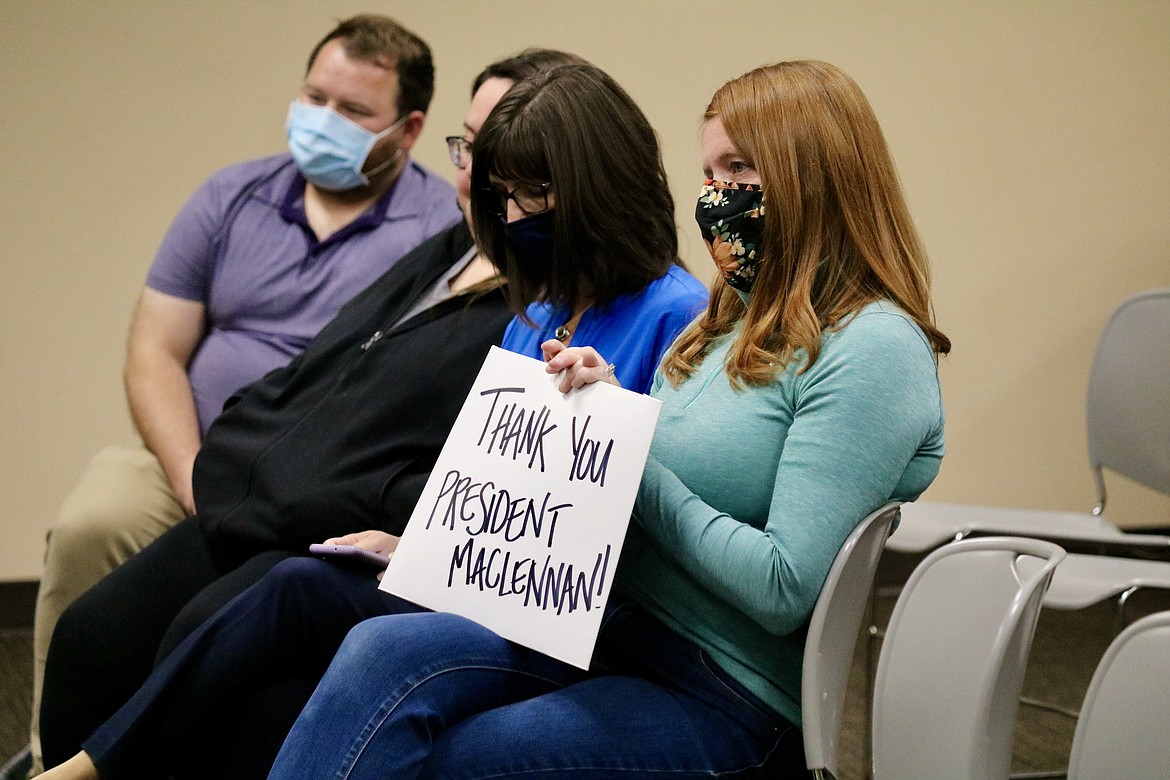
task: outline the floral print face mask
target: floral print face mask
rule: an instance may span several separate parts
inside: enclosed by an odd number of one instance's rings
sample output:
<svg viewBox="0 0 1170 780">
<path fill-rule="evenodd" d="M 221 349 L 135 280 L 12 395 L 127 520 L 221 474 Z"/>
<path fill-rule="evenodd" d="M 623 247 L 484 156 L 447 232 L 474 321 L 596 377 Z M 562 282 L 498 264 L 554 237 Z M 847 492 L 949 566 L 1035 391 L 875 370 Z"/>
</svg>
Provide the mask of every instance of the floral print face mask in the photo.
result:
<svg viewBox="0 0 1170 780">
<path fill-rule="evenodd" d="M 743 292 L 750 292 L 755 280 L 763 234 L 764 196 L 760 185 L 707 179 L 703 184 L 696 207 L 696 219 L 715 263 L 730 286 Z"/>
</svg>

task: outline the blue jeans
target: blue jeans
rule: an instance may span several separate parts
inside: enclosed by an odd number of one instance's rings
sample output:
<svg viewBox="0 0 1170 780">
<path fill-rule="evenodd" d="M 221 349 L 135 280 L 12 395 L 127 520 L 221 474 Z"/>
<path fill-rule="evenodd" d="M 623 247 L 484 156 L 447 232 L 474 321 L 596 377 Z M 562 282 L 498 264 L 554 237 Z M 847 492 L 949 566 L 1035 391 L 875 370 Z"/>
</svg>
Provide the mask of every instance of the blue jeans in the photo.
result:
<svg viewBox="0 0 1170 780">
<path fill-rule="evenodd" d="M 348 632 L 366 618 L 422 609 L 378 589 L 373 572 L 305 557 L 288 558 L 212 616 L 176 647 L 129 700 L 82 743 L 103 777 L 195 777 L 246 778 L 265 777 L 288 730 Z"/>
<path fill-rule="evenodd" d="M 460 778 L 626 777 L 650 774 L 656 777 L 806 777 L 800 732 L 712 663 L 705 652 L 673 633 L 639 607 L 626 604 L 608 608 L 594 653 L 593 670 L 586 672 L 507 641 L 470 620 L 441 612 L 373 618 L 352 629 L 281 750 L 269 779 L 318 778 Z"/>
</svg>

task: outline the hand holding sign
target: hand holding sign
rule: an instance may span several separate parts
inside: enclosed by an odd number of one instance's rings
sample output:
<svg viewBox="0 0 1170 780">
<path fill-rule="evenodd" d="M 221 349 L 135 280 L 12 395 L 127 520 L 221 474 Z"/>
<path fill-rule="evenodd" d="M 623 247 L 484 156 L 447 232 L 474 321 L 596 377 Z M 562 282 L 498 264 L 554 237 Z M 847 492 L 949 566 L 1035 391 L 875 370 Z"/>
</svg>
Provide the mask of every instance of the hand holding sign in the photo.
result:
<svg viewBox="0 0 1170 780">
<path fill-rule="evenodd" d="M 557 388 L 562 392 L 568 392 L 572 389 L 579 389 L 592 382 L 601 381 L 620 387 L 621 383 L 615 377 L 613 364 L 607 364 L 604 358 L 592 347 L 574 348 L 566 347 L 560 340 L 552 339 L 541 343 L 542 352 L 546 361 L 546 372 L 554 374 L 563 374 Z"/>
<path fill-rule="evenodd" d="M 587 669 L 660 407 L 654 399 L 602 383 L 563 395 L 541 362 L 493 347 L 474 385 L 426 485 L 380 587 L 430 609 L 463 614 L 507 638 Z"/>
</svg>

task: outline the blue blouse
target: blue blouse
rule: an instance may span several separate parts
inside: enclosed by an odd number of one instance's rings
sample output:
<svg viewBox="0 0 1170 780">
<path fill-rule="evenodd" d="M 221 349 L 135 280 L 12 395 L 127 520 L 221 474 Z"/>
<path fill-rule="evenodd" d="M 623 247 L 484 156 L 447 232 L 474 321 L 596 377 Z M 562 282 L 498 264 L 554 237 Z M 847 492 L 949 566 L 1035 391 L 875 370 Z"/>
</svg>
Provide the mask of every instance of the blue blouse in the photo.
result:
<svg viewBox="0 0 1170 780">
<path fill-rule="evenodd" d="M 668 272 L 637 293 L 621 296 L 604 307 L 593 306 L 586 310 L 572 335 L 572 346 L 590 346 L 615 366 L 615 375 L 624 387 L 642 393 L 649 393 L 655 371 L 664 354 L 676 337 L 708 304 L 708 292 L 704 285 L 680 266 L 672 265 Z M 556 329 L 571 318 L 569 306 L 555 306 L 545 303 L 534 303 L 526 309 L 533 326 L 516 317 L 508 324 L 501 347 L 531 357 L 542 358 L 541 343 L 554 338 Z"/>
</svg>

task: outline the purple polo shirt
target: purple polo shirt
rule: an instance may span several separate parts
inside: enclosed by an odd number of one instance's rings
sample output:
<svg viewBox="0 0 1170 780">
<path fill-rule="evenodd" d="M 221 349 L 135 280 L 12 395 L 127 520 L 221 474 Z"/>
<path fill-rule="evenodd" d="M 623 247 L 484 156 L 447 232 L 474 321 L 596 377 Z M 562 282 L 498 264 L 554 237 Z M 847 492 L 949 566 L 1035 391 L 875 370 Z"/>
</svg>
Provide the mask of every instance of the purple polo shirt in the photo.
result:
<svg viewBox="0 0 1170 780">
<path fill-rule="evenodd" d="M 303 204 L 304 181 L 289 155 L 285 154 L 228 167 L 210 177 L 182 208 L 161 244 L 145 284 L 156 291 L 205 303 L 208 330 L 187 367 L 202 431 L 206 430 L 235 390 L 286 364 L 333 318 L 341 306 L 385 272 L 399 258 L 427 238 L 461 219 L 452 185 L 411 160 L 396 184 L 354 222 L 320 242 L 309 227 Z"/>
</svg>

